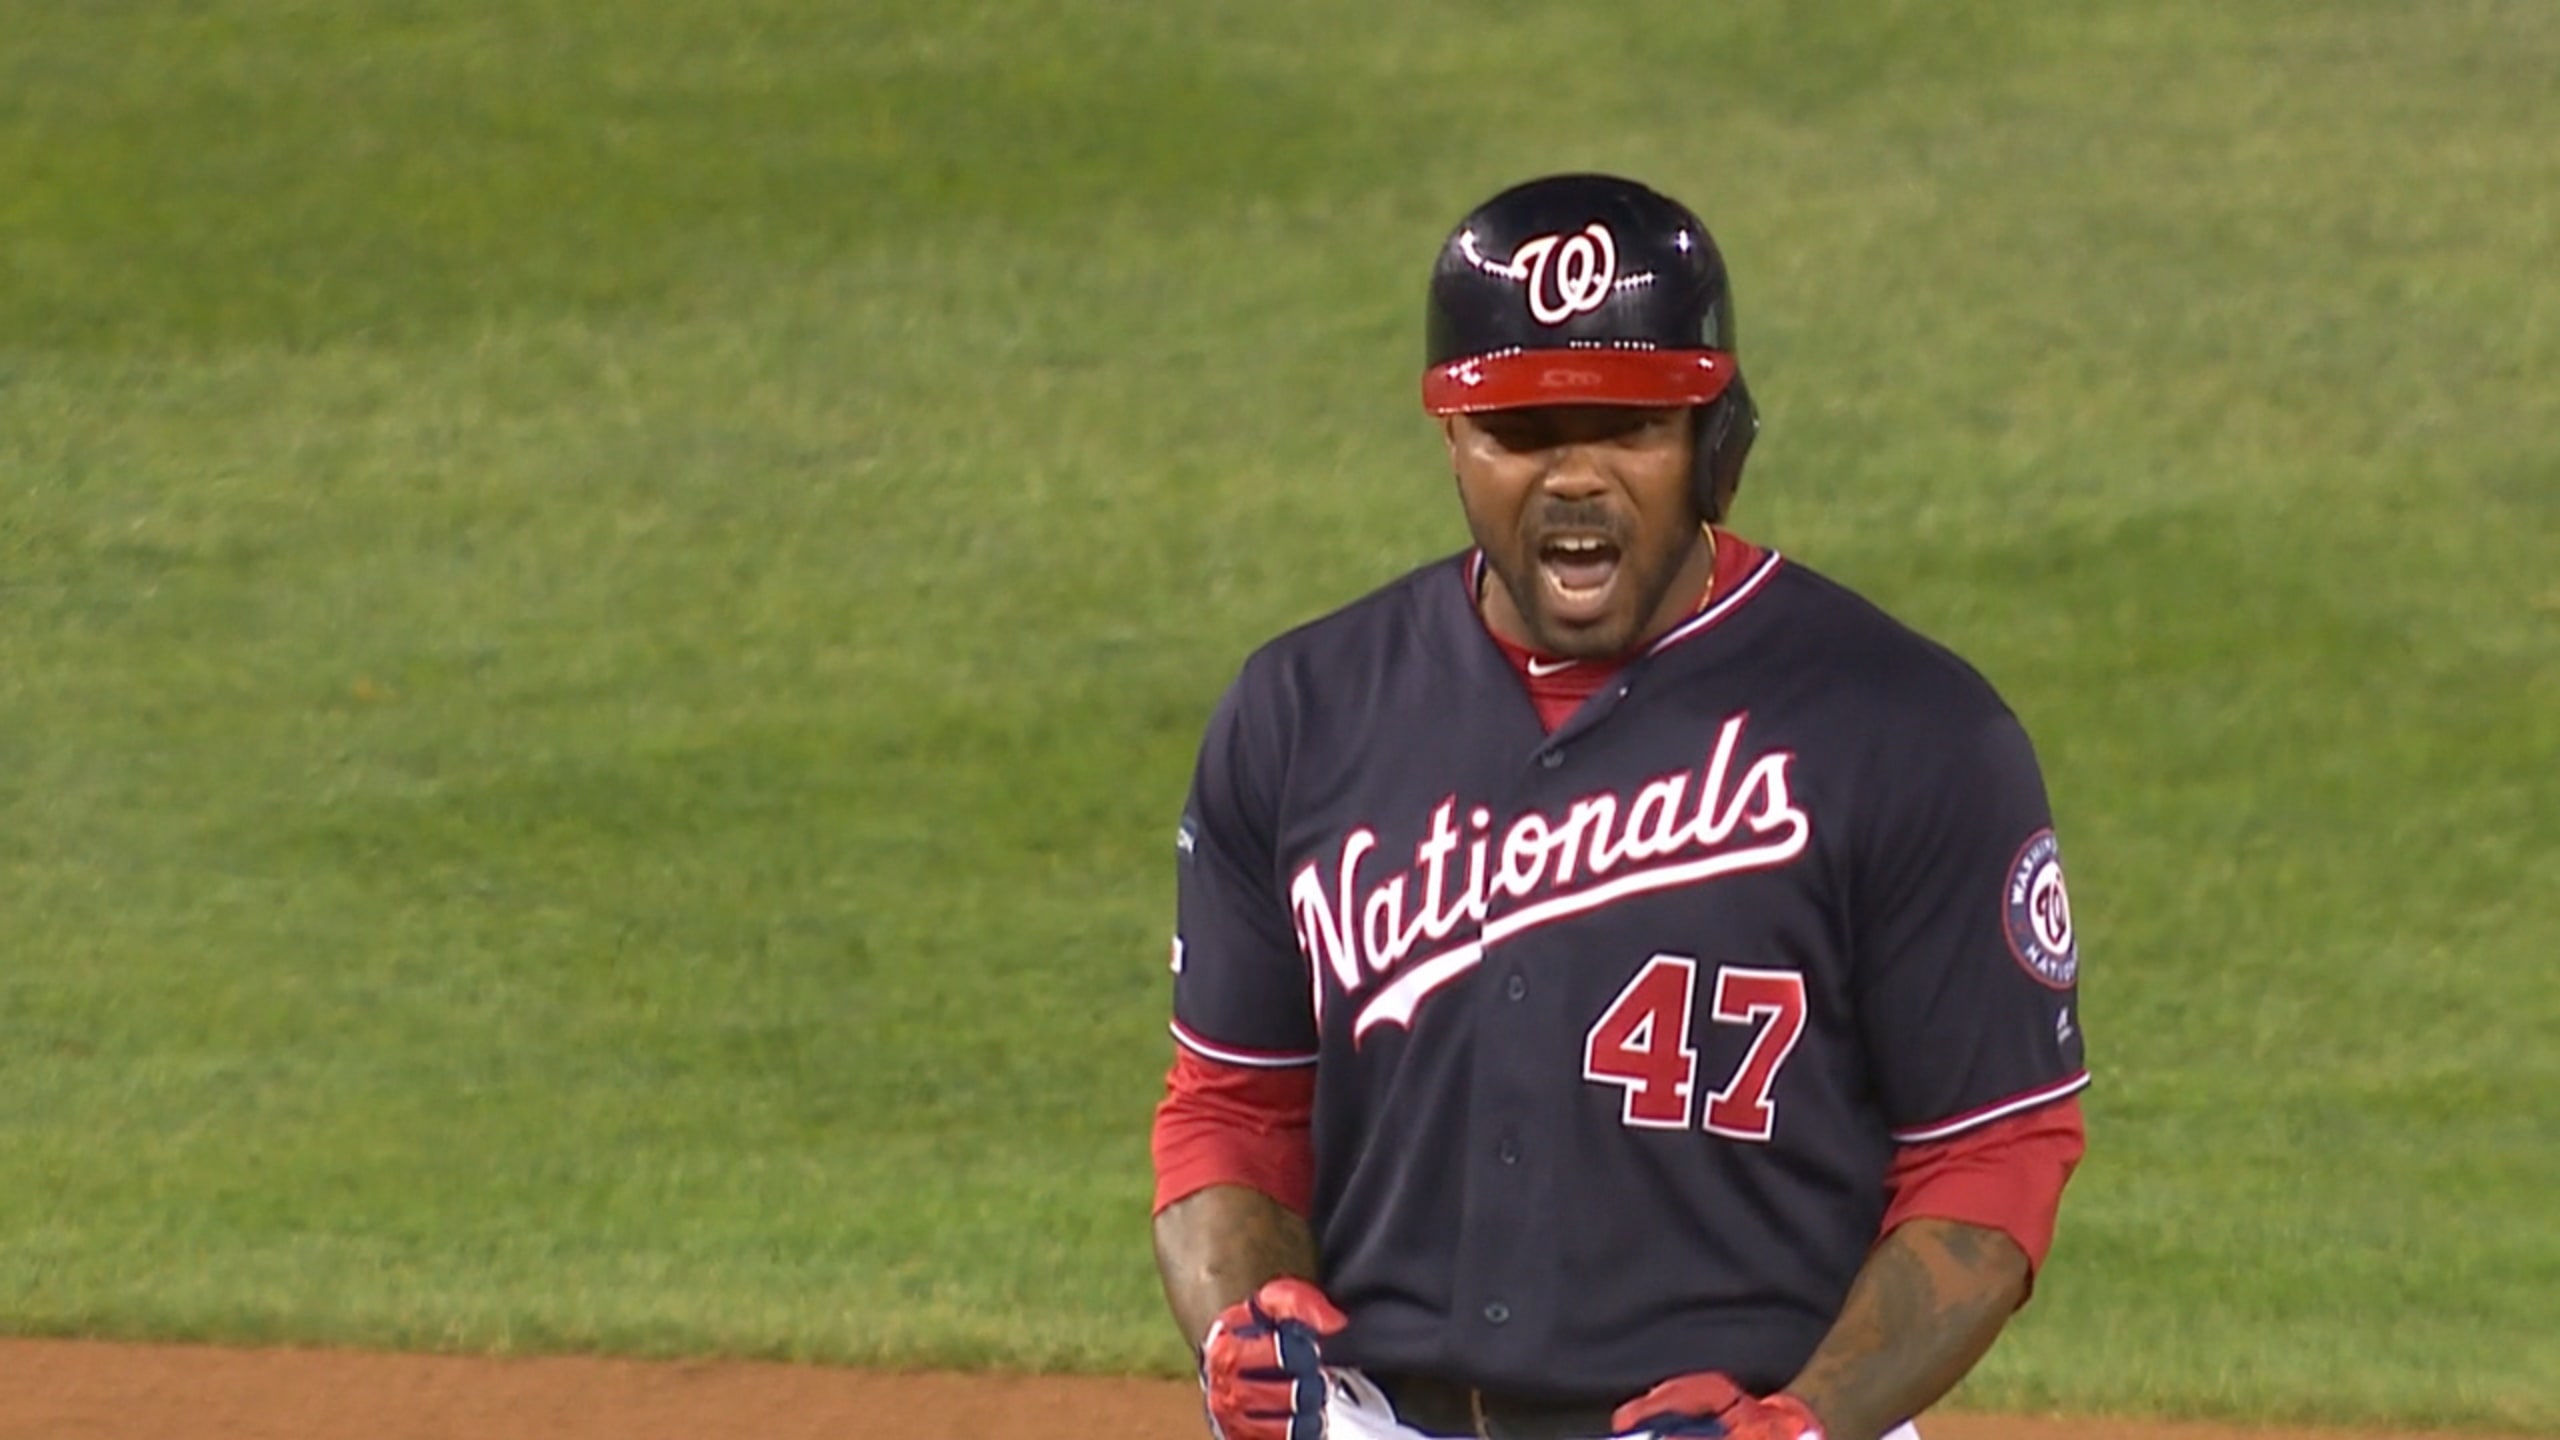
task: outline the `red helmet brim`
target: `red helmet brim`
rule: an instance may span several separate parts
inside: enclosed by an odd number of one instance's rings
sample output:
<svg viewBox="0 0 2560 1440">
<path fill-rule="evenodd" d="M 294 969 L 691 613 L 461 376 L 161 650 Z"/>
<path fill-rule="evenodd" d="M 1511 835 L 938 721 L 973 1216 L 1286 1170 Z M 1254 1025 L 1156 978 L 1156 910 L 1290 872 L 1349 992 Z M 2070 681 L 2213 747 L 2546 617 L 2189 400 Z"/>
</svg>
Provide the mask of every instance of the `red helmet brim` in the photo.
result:
<svg viewBox="0 0 2560 1440">
<path fill-rule="evenodd" d="M 1737 373 L 1735 358 L 1727 351 L 1591 347 L 1510 351 L 1452 361 L 1426 370 L 1422 378 L 1423 406 L 1437 416 L 1537 406 L 1582 404 L 1673 407 L 1706 404 L 1721 395 Z"/>
</svg>

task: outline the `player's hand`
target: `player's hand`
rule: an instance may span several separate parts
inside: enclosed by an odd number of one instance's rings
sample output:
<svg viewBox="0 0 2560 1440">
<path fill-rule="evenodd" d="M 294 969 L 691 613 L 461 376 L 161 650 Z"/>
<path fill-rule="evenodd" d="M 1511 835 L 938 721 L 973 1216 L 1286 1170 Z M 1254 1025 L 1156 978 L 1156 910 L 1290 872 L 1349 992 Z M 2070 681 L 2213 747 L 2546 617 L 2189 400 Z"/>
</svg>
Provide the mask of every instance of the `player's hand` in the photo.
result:
<svg viewBox="0 0 2560 1440">
<path fill-rule="evenodd" d="M 1723 1373 L 1703 1372 L 1673 1377 L 1615 1411 L 1612 1422 L 1615 1431 L 1695 1440 L 1826 1440 L 1820 1421 L 1802 1400 L 1782 1392 L 1768 1397 L 1752 1397 Z"/>
<path fill-rule="evenodd" d="M 1326 1392 L 1320 1341 L 1345 1327 L 1348 1319 L 1310 1282 L 1292 1277 L 1267 1281 L 1249 1300 L 1228 1308 L 1215 1319 L 1203 1345 L 1201 1379 L 1211 1431 L 1222 1440 L 1324 1440 Z"/>
</svg>

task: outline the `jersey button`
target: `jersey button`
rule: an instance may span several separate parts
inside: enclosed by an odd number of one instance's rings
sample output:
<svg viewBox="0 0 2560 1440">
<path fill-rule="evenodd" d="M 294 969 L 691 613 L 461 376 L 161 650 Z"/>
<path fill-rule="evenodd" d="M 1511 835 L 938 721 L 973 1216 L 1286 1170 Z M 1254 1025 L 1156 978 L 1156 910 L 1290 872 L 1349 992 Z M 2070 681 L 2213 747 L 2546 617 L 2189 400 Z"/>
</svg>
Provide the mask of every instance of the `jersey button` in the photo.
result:
<svg viewBox="0 0 2560 1440">
<path fill-rule="evenodd" d="M 1511 1317 L 1510 1309 L 1506 1304 L 1496 1301 L 1485 1306 L 1482 1313 L 1487 1322 L 1494 1325 L 1506 1324 Z"/>
<path fill-rule="evenodd" d="M 1504 992 L 1508 999 L 1516 1002 L 1524 998 L 1528 989 L 1525 977 L 1515 972 L 1506 979 Z"/>
<path fill-rule="evenodd" d="M 1499 1141 L 1496 1154 L 1501 1163 L 1507 1166 L 1517 1165 L 1521 1157 L 1521 1146 L 1516 1137 L 1506 1135 Z"/>
<path fill-rule="evenodd" d="M 1560 767 L 1564 760 L 1563 752 L 1559 749 L 1550 749 L 1543 752 L 1540 757 L 1540 763 L 1543 768 L 1551 770 Z"/>
</svg>

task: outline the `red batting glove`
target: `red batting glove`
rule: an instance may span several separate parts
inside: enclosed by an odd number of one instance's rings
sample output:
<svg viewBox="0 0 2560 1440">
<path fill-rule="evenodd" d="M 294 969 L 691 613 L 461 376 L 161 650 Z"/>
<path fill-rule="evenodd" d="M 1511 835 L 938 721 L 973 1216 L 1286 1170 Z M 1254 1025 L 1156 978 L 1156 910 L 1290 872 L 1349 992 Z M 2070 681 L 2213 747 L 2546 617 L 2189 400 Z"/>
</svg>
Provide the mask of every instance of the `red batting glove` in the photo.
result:
<svg viewBox="0 0 2560 1440">
<path fill-rule="evenodd" d="M 1211 1430 L 1222 1440 L 1325 1440 L 1326 1387 L 1322 1369 L 1320 1340 L 1343 1329 L 1348 1320 L 1310 1281 L 1282 1277 L 1265 1283 L 1248 1301 L 1228 1308 L 1214 1320 L 1202 1349 L 1201 1380 Z"/>
<path fill-rule="evenodd" d="M 1658 1437 L 1693 1437 L 1698 1440 L 1826 1440 L 1821 1422 L 1803 1401 L 1784 1392 L 1761 1398 L 1752 1397 L 1723 1373 L 1698 1372 L 1667 1380 L 1613 1413 L 1612 1427 L 1619 1432 L 1647 1432 Z"/>
</svg>

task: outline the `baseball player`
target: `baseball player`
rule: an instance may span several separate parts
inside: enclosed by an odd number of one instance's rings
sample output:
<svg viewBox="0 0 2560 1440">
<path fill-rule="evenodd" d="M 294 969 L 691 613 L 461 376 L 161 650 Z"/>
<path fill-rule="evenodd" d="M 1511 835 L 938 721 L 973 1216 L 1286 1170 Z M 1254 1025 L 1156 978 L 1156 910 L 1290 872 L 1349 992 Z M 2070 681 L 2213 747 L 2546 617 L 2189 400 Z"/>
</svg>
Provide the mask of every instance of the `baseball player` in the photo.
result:
<svg viewBox="0 0 2560 1440">
<path fill-rule="evenodd" d="M 1686 207 L 1630 180 L 1577 174 L 1514 187 L 1467 215 L 1441 249 L 1430 283 L 1423 402 L 1440 423 L 1473 544 L 1259 649 L 1210 720 L 1179 832 L 1172 1069 L 1156 1121 L 1156 1251 L 1171 1310 L 1199 1354 L 1209 1424 L 1227 1440 L 1567 1440 L 1617 1436 L 1859 1440 L 1899 1435 L 1977 1361 L 2027 1295 L 2083 1142 L 2076 948 L 2059 850 L 2036 760 L 2019 722 L 1975 670 L 1830 580 L 1724 527 L 1759 421 L 1737 365 L 1727 272 L 1709 232 Z"/>
</svg>

